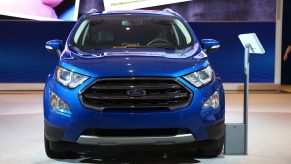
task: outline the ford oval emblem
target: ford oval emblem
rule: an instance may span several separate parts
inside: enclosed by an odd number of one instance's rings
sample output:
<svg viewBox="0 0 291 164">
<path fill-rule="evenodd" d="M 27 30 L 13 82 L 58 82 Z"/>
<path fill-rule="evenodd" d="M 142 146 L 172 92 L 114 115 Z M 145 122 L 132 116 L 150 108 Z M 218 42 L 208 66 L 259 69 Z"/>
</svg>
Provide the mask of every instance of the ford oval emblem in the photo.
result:
<svg viewBox="0 0 291 164">
<path fill-rule="evenodd" d="M 142 89 L 131 89 L 133 90 L 128 90 L 127 93 L 128 96 L 134 97 L 138 97 L 145 96 L 146 95 L 146 91 Z"/>
</svg>

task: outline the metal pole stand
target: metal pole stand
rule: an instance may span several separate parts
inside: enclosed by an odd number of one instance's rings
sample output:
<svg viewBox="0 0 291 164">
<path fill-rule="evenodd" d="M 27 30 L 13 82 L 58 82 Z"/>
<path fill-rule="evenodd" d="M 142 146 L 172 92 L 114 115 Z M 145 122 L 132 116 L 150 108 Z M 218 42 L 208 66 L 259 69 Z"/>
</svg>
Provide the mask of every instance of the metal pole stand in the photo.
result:
<svg viewBox="0 0 291 164">
<path fill-rule="evenodd" d="M 248 153 L 248 105 L 249 85 L 249 59 L 251 46 L 247 45 L 246 47 L 245 45 L 244 65 L 244 75 L 245 79 L 244 84 L 244 104 L 243 119 L 243 123 L 233 123 L 225 124 L 225 141 L 224 154 L 229 155 L 247 155 Z"/>
<path fill-rule="evenodd" d="M 247 155 L 248 153 L 248 114 L 249 82 L 249 61 L 250 53 L 255 54 L 262 54 L 266 53 L 256 34 L 254 33 L 250 33 L 246 34 L 241 34 L 238 36 L 241 42 L 245 49 L 244 60 L 244 74 L 245 78 L 244 85 L 244 104 L 243 119 L 243 123 L 237 123 L 225 124 L 225 143 L 224 152 L 225 154 L 234 155 Z"/>
<path fill-rule="evenodd" d="M 244 107 L 243 122 L 244 126 L 245 124 L 244 137 L 245 141 L 244 146 L 244 155 L 247 155 L 248 153 L 248 112 L 249 88 L 249 61 L 251 45 L 246 45 L 245 49 L 244 62 L 244 73 L 245 77 L 244 86 Z"/>
</svg>

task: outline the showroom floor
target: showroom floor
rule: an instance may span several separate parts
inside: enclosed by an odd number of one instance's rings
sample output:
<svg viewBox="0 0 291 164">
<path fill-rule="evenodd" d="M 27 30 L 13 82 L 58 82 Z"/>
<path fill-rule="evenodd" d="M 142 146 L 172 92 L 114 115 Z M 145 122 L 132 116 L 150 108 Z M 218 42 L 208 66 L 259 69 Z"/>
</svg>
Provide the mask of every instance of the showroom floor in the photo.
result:
<svg viewBox="0 0 291 164">
<path fill-rule="evenodd" d="M 240 156 L 220 155 L 219 157 L 211 159 L 202 159 L 183 154 L 169 154 L 167 158 L 163 158 L 159 155 L 148 152 L 111 154 L 99 155 L 98 154 L 91 157 L 83 157 L 78 159 L 60 160 L 53 160 L 46 157 L 43 144 L 43 127 L 42 104 L 42 92 L 18 92 L 14 93 L 8 92 L 5 93 L 1 92 L 0 97 L 0 164 L 15 163 L 33 163 L 37 164 L 56 163 L 141 163 L 149 164 L 154 163 L 224 163 L 242 163 L 287 164 L 291 164 L 291 94 L 275 92 L 261 92 L 251 93 L 250 100 L 249 133 L 249 156 Z M 243 96 L 241 93 L 229 92 L 226 96 L 226 123 L 242 122 L 242 108 Z"/>
</svg>

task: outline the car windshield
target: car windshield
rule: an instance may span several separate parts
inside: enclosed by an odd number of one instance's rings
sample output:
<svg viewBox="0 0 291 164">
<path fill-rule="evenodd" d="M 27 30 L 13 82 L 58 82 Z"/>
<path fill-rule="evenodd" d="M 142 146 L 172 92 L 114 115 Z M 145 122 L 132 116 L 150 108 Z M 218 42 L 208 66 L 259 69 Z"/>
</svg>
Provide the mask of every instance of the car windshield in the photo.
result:
<svg viewBox="0 0 291 164">
<path fill-rule="evenodd" d="M 93 16 L 86 19 L 82 21 L 74 34 L 71 45 L 81 51 L 94 51 L 103 49 L 118 48 L 160 48 L 168 50 L 179 50 L 184 49 L 193 45 L 194 43 L 192 36 L 188 30 L 182 22 L 178 18 L 171 16 L 135 15 L 125 14 L 123 15 L 113 15 Z"/>
</svg>

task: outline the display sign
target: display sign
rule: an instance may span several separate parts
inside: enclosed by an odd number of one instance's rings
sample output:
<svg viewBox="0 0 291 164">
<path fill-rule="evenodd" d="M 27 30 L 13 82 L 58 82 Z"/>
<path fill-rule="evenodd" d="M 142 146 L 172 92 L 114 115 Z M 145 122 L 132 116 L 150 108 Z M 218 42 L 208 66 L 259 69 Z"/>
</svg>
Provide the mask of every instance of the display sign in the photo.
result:
<svg viewBox="0 0 291 164">
<path fill-rule="evenodd" d="M 274 83 L 275 63 L 275 54 L 276 0 L 236 0 L 235 4 L 229 0 L 221 0 L 217 1 L 211 0 L 154 0 L 135 0 L 123 0 L 123 2 L 133 2 L 125 5 L 145 4 L 144 8 L 138 9 L 158 10 L 162 10 L 166 8 L 170 8 L 184 17 L 194 31 L 199 39 L 212 38 L 218 40 L 222 45 L 219 51 L 212 55 L 207 56 L 215 69 L 220 75 L 223 82 L 230 83 L 239 83 L 243 82 L 243 55 L 238 52 L 241 48 L 241 44 L 237 38 L 237 34 L 252 32 L 257 33 L 265 49 L 265 55 L 256 55 L 252 56 L 251 71 L 250 81 L 254 83 Z M 48 54 L 44 47 L 44 43 L 49 40 L 57 38 L 58 39 L 66 40 L 69 33 L 76 22 L 50 21 L 46 20 L 77 20 L 76 13 L 80 16 L 93 8 L 104 12 L 106 3 L 115 3 L 118 1 L 110 0 L 0 0 L 0 16 L 1 26 L 0 35 L 2 39 L 0 41 L 0 83 L 39 83 L 44 82 L 49 72 L 54 68 L 58 58 L 56 56 Z M 44 7 L 44 3 L 49 10 L 52 11 L 54 18 L 36 13 L 44 10 L 40 6 Z M 30 21 L 10 21 L 17 19 L 27 19 Z M 72 12 L 66 12 L 71 8 L 75 10 Z M 64 15 L 72 15 L 65 18 Z M 7 22 L 2 19 L 10 19 Z M 112 4 L 119 6 L 120 4 Z M 145 7 L 146 5 L 153 7 Z"/>
<path fill-rule="evenodd" d="M 92 9 L 96 9 L 101 12 L 105 10 L 128 10 L 137 9 L 160 10 L 167 8 L 173 9 L 176 12 L 183 16 L 188 22 L 207 21 L 246 21 L 275 22 L 276 0 L 248 0 L 247 3 L 243 0 L 237 0 L 234 5 L 228 0 L 213 1 L 211 0 L 0 0 L 0 20 L 15 20 L 22 19 L 46 21 L 55 21 L 60 20 L 71 21 L 75 21 L 82 15 Z"/>
<path fill-rule="evenodd" d="M 188 1 L 192 1 L 190 0 L 168 0 L 164 1 L 150 0 L 105 0 L 104 3 L 105 10 L 128 10 L 145 8 L 157 6 L 170 4 L 182 2 Z"/>
<path fill-rule="evenodd" d="M 265 51 L 256 34 L 254 33 L 250 33 L 248 34 L 241 34 L 238 36 L 241 42 L 245 48 L 249 48 L 250 53 L 260 54 L 264 54 L 265 52 Z"/>
<path fill-rule="evenodd" d="M 56 21 L 61 20 L 72 21 L 76 21 L 78 18 L 78 7 L 80 0 L 1 0 L 0 3 L 0 19 L 10 20 L 21 19 L 37 20 L 48 21 Z"/>
</svg>

